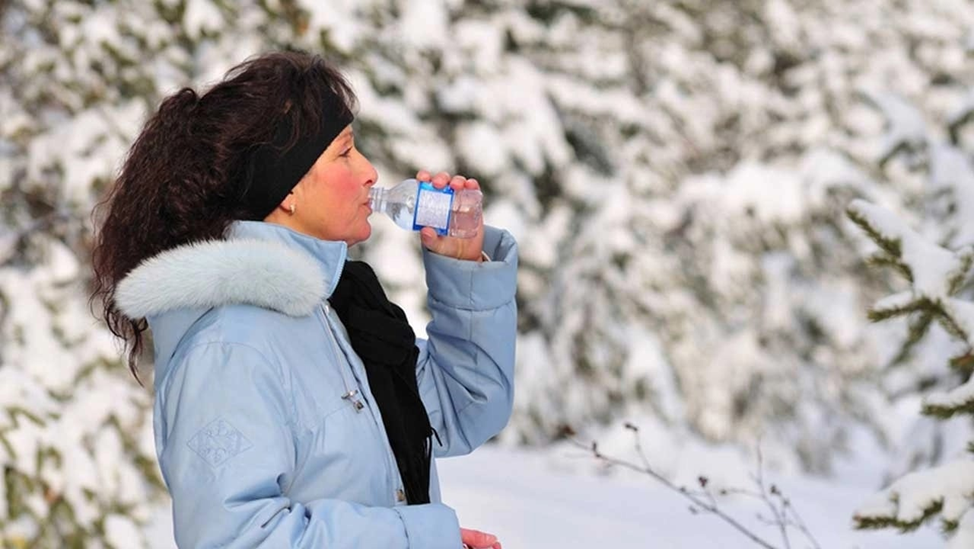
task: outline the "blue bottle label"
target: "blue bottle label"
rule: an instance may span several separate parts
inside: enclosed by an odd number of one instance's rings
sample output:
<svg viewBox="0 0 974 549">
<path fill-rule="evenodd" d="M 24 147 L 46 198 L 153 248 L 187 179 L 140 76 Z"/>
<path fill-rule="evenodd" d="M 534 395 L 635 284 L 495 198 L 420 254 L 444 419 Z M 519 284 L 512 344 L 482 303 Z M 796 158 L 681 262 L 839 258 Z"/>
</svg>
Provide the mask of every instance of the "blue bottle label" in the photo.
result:
<svg viewBox="0 0 974 549">
<path fill-rule="evenodd" d="M 427 226 L 434 228 L 439 235 L 445 236 L 449 233 L 450 220 L 452 212 L 452 202 L 454 198 L 454 190 L 448 186 L 443 189 L 437 189 L 429 182 L 421 182 L 418 189 L 414 211 L 413 230 L 419 230 Z"/>
</svg>

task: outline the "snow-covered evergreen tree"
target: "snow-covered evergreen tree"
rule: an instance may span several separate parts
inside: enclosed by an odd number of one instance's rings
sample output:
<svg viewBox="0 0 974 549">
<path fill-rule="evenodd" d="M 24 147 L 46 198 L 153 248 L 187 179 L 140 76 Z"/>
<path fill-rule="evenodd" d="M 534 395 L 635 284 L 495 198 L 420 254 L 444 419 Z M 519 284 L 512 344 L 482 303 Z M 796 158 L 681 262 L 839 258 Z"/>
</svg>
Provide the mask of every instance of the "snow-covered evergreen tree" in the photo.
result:
<svg viewBox="0 0 974 549">
<path fill-rule="evenodd" d="M 851 196 L 863 196 L 914 208 L 923 189 L 919 176 L 897 164 L 887 165 L 889 176 L 878 186 L 875 146 L 883 132 L 882 118 L 861 97 L 870 90 L 892 90 L 934 111 L 965 92 L 964 35 L 974 16 L 968 5 L 908 2 L 895 6 L 882 2 L 571 2 L 546 2 L 525 19 L 546 30 L 516 50 L 546 69 L 549 96 L 571 149 L 571 162 L 552 168 L 553 186 L 534 178 L 537 202 L 512 200 L 508 210 L 522 209 L 524 253 L 520 396 L 514 420 L 520 434 L 531 441 L 552 433 L 559 422 L 585 425 L 594 420 L 649 413 L 713 439 L 750 444 L 761 436 L 771 457 L 797 456 L 803 467 L 825 472 L 858 423 L 884 436 L 885 404 L 873 381 L 886 360 L 879 340 L 887 333 L 868 326 L 858 312 L 889 283 L 882 275 L 858 270 L 858 234 L 842 213 Z M 931 37 L 930 25 L 945 30 Z"/>
<path fill-rule="evenodd" d="M 262 49 L 277 34 L 289 35 L 288 18 L 269 14 L 261 4 L 215 4 L 207 0 L 156 2 L 90 2 L 30 0 L 0 3 L 0 24 L 4 37 L 0 58 L 0 376 L 0 547 L 95 547 L 132 548 L 146 546 L 141 529 L 162 492 L 151 431 L 151 395 L 134 381 L 111 334 L 95 321 L 87 299 L 88 261 L 92 229 L 92 208 L 137 133 L 145 115 L 161 97 L 178 86 L 216 77 L 237 61 L 241 48 Z"/>
<path fill-rule="evenodd" d="M 138 441 L 137 452 L 114 455 L 116 470 L 152 459 L 145 395 L 128 381 L 104 331 L 82 320 L 83 298 L 92 207 L 147 114 L 162 97 L 184 85 L 203 88 L 245 57 L 268 49 L 293 46 L 338 57 L 362 103 L 357 120 L 360 146 L 378 166 L 382 184 L 392 184 L 421 168 L 456 171 L 481 179 L 487 192 L 487 220 L 513 231 L 521 243 L 519 373 L 515 418 L 505 436 L 522 442 L 545 442 L 562 422 L 582 426 L 637 414 L 653 414 L 676 430 L 690 430 L 710 439 L 752 444 L 759 436 L 778 447 L 766 452 L 823 472 L 855 424 L 883 433 L 884 400 L 868 380 L 893 356 L 876 359 L 879 334 L 856 312 L 889 287 L 884 275 L 858 272 L 856 260 L 861 238 L 841 214 L 850 197 L 861 196 L 920 218 L 924 183 L 910 163 L 894 160 L 910 146 L 876 150 L 883 120 L 861 97 L 883 104 L 886 89 L 939 119 L 966 93 L 971 69 L 964 61 L 964 33 L 974 26 L 974 12 L 968 2 L 784 0 L 734 2 L 606 0 L 367 0 L 360 2 L 165 0 L 16 0 L 0 3 L 4 45 L 0 53 L 0 274 L 1 375 L 35 376 L 34 392 L 52 395 L 50 402 L 4 391 L 0 409 L 24 408 L 51 426 L 80 395 L 115 391 L 104 417 L 118 417 L 122 442 Z M 414 237 L 377 218 L 375 237 L 359 251 L 372 262 L 420 330 L 424 322 L 423 275 Z M 0 463 L 23 474 L 36 490 L 69 464 L 29 468 L 25 457 L 2 456 Z M 40 496 L 28 513 L 0 514 L 0 523 L 24 525 L 50 511 Z M 57 356 L 35 336 L 86 348 Z M 128 502 L 100 479 L 94 500 Z M 88 440 L 103 431 L 96 419 L 76 427 Z M 900 377 L 903 392 L 924 379 L 920 374 Z M 103 384 L 63 395 L 59 386 L 87 387 L 85 378 Z M 82 531 L 99 533 L 107 521 L 94 517 Z M 914 140 L 916 127 L 905 126 L 899 143 Z M 49 289 L 27 292 L 25 279 Z M 125 513 L 136 521 L 143 513 L 135 506 Z M 77 451 L 95 455 L 90 442 Z"/>
<path fill-rule="evenodd" d="M 870 317 L 877 321 L 908 315 L 915 318 L 909 340 L 917 341 L 925 336 L 932 322 L 936 322 L 960 344 L 952 346 L 955 356 L 949 362 L 954 386 L 948 390 L 930 392 L 924 399 L 922 413 L 944 419 L 957 415 L 974 415 L 974 358 L 974 307 L 970 293 L 971 268 L 974 263 L 974 247 L 969 245 L 953 251 L 940 246 L 917 233 L 888 211 L 863 201 L 856 201 L 850 206 L 849 214 L 881 248 L 870 261 L 893 268 L 909 281 L 909 289 L 880 300 L 870 309 Z M 950 548 L 970 547 L 974 540 L 974 504 L 969 497 L 974 490 L 974 440 L 964 453 L 936 467 L 910 473 L 896 481 L 858 510 L 855 518 L 858 526 L 863 528 L 896 527 L 905 530 L 913 529 L 939 513 L 944 530 L 952 534 Z M 960 173 L 966 177 L 974 173 L 968 165 Z M 973 186 L 964 192 L 974 191 Z"/>
<path fill-rule="evenodd" d="M 965 548 L 974 545 L 974 456 L 974 436 L 970 420 L 974 412 L 974 281 L 971 270 L 974 260 L 974 168 L 970 152 L 969 126 L 974 108 L 970 95 L 960 98 L 953 111 L 946 111 L 929 125 L 924 112 L 900 97 L 885 95 L 869 99 L 885 113 L 887 132 L 880 163 L 903 162 L 927 180 L 918 230 L 888 209 L 865 201 L 853 201 L 847 212 L 875 245 L 869 263 L 890 269 L 906 280 L 908 288 L 877 301 L 868 312 L 871 321 L 907 321 L 899 352 L 891 363 L 892 388 L 922 398 L 921 412 L 930 419 L 918 423 L 911 432 L 912 444 L 903 454 L 898 473 L 906 473 L 860 507 L 854 518 L 859 528 L 895 527 L 908 532 L 939 514 L 942 527 L 949 537 L 948 548 Z M 936 428 L 951 418 L 952 430 Z"/>
</svg>

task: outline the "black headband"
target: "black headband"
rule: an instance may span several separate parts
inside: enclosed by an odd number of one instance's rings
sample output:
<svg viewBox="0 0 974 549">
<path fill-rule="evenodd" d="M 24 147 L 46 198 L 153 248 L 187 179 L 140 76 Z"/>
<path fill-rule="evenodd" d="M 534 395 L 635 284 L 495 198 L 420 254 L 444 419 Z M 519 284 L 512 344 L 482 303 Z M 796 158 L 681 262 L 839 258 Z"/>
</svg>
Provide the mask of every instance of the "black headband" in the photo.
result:
<svg viewBox="0 0 974 549">
<path fill-rule="evenodd" d="M 249 187 L 243 193 L 242 202 L 250 220 L 262 220 L 274 210 L 312 167 L 317 159 L 329 145 L 353 119 L 353 115 L 345 109 L 339 109 L 339 116 L 328 116 L 319 126 L 317 132 L 308 136 L 300 136 L 291 148 L 286 149 L 287 143 L 292 139 L 293 128 L 290 116 L 284 116 L 275 133 L 272 143 L 260 146 L 253 155 L 252 174 Z"/>
</svg>

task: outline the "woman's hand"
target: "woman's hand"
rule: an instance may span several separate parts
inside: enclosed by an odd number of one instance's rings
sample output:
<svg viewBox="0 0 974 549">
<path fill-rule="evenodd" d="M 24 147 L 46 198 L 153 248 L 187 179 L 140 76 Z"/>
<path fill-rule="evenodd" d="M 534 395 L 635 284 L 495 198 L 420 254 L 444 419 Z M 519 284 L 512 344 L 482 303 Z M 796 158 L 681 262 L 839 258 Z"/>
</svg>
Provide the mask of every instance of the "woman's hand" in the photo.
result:
<svg viewBox="0 0 974 549">
<path fill-rule="evenodd" d="M 435 230 L 429 227 L 424 227 L 420 232 L 420 237 L 423 244 L 431 252 L 461 260 L 482 261 L 482 254 L 484 234 L 484 226 L 482 216 L 476 237 L 465 239 L 438 235 Z M 426 170 L 420 170 L 415 177 L 420 181 L 430 181 L 435 188 L 440 189 L 445 188 L 448 184 L 455 192 L 465 189 L 480 190 L 479 183 L 474 179 L 468 179 L 460 175 L 451 176 L 445 172 L 440 172 L 433 176 Z"/>
<path fill-rule="evenodd" d="M 470 529 L 461 528 L 461 540 L 464 545 L 472 549 L 502 549 L 501 544 L 494 535 Z"/>
</svg>

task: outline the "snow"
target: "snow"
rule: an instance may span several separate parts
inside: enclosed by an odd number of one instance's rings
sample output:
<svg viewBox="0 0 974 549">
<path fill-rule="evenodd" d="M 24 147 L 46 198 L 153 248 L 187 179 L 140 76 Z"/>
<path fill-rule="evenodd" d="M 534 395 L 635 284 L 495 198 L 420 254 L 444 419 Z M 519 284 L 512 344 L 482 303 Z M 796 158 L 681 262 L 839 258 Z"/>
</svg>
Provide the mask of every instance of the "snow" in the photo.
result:
<svg viewBox="0 0 974 549">
<path fill-rule="evenodd" d="M 326 32 L 332 44 L 341 51 L 347 52 L 351 51 L 366 30 L 359 22 L 358 18 L 353 15 L 355 2 L 348 0 L 337 0 L 329 2 L 309 1 L 302 1 L 299 6 L 310 13 L 309 27 L 314 33 Z"/>
<path fill-rule="evenodd" d="M 893 213 L 881 207 L 873 205 L 861 200 L 855 200 L 849 205 L 851 210 L 866 218 L 869 224 L 885 238 L 891 241 L 899 241 L 901 248 L 900 260 L 910 269 L 913 280 L 913 287 L 919 295 L 935 300 L 945 299 L 950 295 L 948 283 L 958 274 L 963 263 L 961 254 L 952 252 L 929 242 L 909 227 Z"/>
<path fill-rule="evenodd" d="M 61 490 L 81 523 L 104 519 L 107 538 L 130 541 L 131 528 L 113 515 L 120 505 L 147 499 L 113 424 L 118 423 L 143 459 L 154 456 L 145 394 L 128 381 L 107 333 L 93 324 L 78 283 L 86 274 L 93 184 L 107 180 L 157 100 L 182 85 L 206 86 L 244 57 L 284 44 L 339 57 L 359 94 L 363 138 L 387 183 L 424 169 L 475 169 L 488 190 L 487 221 L 513 231 L 521 246 L 517 413 L 501 440 L 547 444 L 553 425 L 567 421 L 582 430 L 640 413 L 659 467 L 681 478 L 720 462 L 714 481 L 747 481 L 739 451 L 762 439 L 768 464 L 790 475 L 810 468 L 834 479 L 785 478 L 807 501 L 830 547 L 934 546 L 938 537 L 847 532 L 854 504 L 879 485 L 879 478 L 952 457 L 972 438 L 971 426 L 917 417 L 922 398 L 967 398 L 946 363 L 964 347 L 937 325 L 895 369 L 883 370 L 901 348 L 907 319 L 870 326 L 865 305 L 902 306 L 921 296 L 937 299 L 969 334 L 974 332 L 970 289 L 948 297 L 950 270 L 966 261 L 961 246 L 974 243 L 974 208 L 969 125 L 947 146 L 947 131 L 974 105 L 973 76 L 964 49 L 974 43 L 974 11 L 966 0 L 882 2 L 772 0 L 754 8 L 732 3 L 571 1 L 537 3 L 446 0 L 301 1 L 307 27 L 281 11 L 284 3 L 193 1 L 80 3 L 31 1 L 11 4 L 2 22 L 11 39 L 0 52 L 0 72 L 15 84 L 0 92 L 0 184 L 6 200 L 0 227 L 0 258 L 14 257 L 13 236 L 49 226 L 36 217 L 48 203 L 68 216 L 50 228 L 57 238 L 30 238 L 26 265 L 0 267 L 0 370 L 0 432 L 15 425 L 6 407 L 28 403 L 31 412 L 51 420 L 46 430 L 23 419 L 11 435 L 24 455 L 41 446 L 58 450 L 69 467 L 49 461 L 25 472 Z M 599 544 L 724 547 L 736 543 L 712 517 L 693 517 L 670 495 L 629 477 L 592 476 L 557 450 L 532 455 L 493 448 L 443 466 L 462 517 L 526 546 Z M 414 237 L 376 218 L 374 239 L 362 249 L 418 329 L 427 321 L 421 262 Z M 916 292 L 861 269 L 862 234 L 843 214 L 853 195 L 897 213 L 893 227 L 919 280 Z M 607 448 L 625 448 L 628 432 L 614 427 L 605 433 Z M 33 463 L 0 445 L 1 462 L 27 468 Z M 486 466 L 491 460 L 513 471 L 515 486 Z M 907 153 L 876 166 L 876 148 L 886 156 L 904 145 Z M 37 528 L 26 518 L 0 535 Z M 726 439 L 726 445 L 703 441 L 700 431 Z M 182 15 L 182 21 L 164 21 L 159 8 Z M 34 492 L 29 503 L 44 512 L 44 498 Z M 88 487 L 98 487 L 97 504 L 85 499 Z M 846 453 L 872 458 L 845 464 Z"/>
<path fill-rule="evenodd" d="M 969 509 L 962 517 L 957 531 L 948 544 L 946 549 L 967 549 L 974 546 L 974 509 Z"/>
<path fill-rule="evenodd" d="M 442 0 L 410 0 L 398 2 L 402 13 L 399 23 L 402 29 L 401 39 L 412 47 L 425 48 L 440 48 L 447 45 L 448 34 L 442 32 L 448 27 L 447 13 Z"/>
<path fill-rule="evenodd" d="M 204 32 L 218 30 L 223 24 L 223 17 L 218 7 L 210 0 L 187 0 L 183 18 L 183 23 L 188 35 L 197 39 L 201 37 Z"/>
<path fill-rule="evenodd" d="M 444 501 L 457 510 L 461 526 L 495 533 L 506 548 L 553 549 L 567 547 L 611 547 L 615 549 L 698 549 L 711 546 L 723 549 L 752 549 L 755 545 L 713 515 L 693 515 L 688 509 L 688 502 L 676 493 L 662 487 L 647 476 L 617 471 L 613 474 L 580 472 L 596 463 L 593 457 L 576 448 L 534 452 L 490 446 L 478 450 L 469 456 L 438 460 Z M 798 477 L 778 478 L 772 474 L 768 480 L 777 484 L 790 499 L 821 547 L 832 549 L 926 549 L 939 543 L 939 536 L 929 528 L 907 535 L 852 530 L 850 522 L 853 507 L 870 489 L 856 482 L 830 482 Z M 720 507 L 766 539 L 780 546 L 775 528 L 762 524 L 755 515 L 768 512 L 761 502 L 741 498 L 722 499 Z M 169 504 L 160 505 L 147 532 L 156 549 L 173 549 Z M 713 460 L 702 463 L 698 474 L 720 477 L 721 461 Z M 805 547 L 803 538 L 796 530 L 789 535 L 793 547 Z M 662 448 L 652 448 L 652 455 L 665 453 Z"/>
<path fill-rule="evenodd" d="M 483 177 L 497 176 L 507 166 L 508 160 L 507 142 L 492 125 L 481 121 L 462 125 L 457 131 L 457 135 L 459 142 L 458 152 L 475 171 Z"/>
<path fill-rule="evenodd" d="M 141 533 L 139 527 L 128 517 L 120 515 L 108 515 L 105 520 L 104 528 L 105 528 L 107 541 L 115 547 L 120 548 L 136 547 L 142 544 Z"/>
<path fill-rule="evenodd" d="M 931 147 L 930 156 L 931 171 L 930 180 L 930 186 L 933 193 L 948 193 L 957 218 L 966 221 L 960 224 L 957 234 L 953 235 L 952 243 L 959 246 L 974 244 L 974 195 L 974 166 L 962 150 L 950 145 L 938 144 Z"/>
<path fill-rule="evenodd" d="M 863 95 L 880 110 L 887 120 L 887 129 L 883 144 L 881 148 L 880 158 L 885 158 L 901 146 L 910 146 L 921 145 L 927 141 L 927 130 L 926 123 L 922 114 L 915 106 L 898 95 L 889 93 L 879 93 L 864 89 Z"/>
<path fill-rule="evenodd" d="M 969 406 L 974 402 L 974 378 L 972 378 L 960 386 L 948 392 L 935 392 L 926 396 L 924 400 L 924 405 L 944 409 L 950 409 L 954 410 Z"/>
<path fill-rule="evenodd" d="M 958 326 L 965 336 L 965 340 L 970 348 L 974 345 L 974 303 L 956 298 L 946 299 L 940 302 L 945 312 L 954 323 Z"/>
<path fill-rule="evenodd" d="M 881 492 L 867 499 L 856 512 L 857 517 L 868 518 L 876 518 L 889 517 L 903 523 L 917 522 L 923 518 L 926 511 L 938 503 L 942 503 L 941 515 L 944 521 L 959 522 L 961 515 L 971 508 L 970 494 L 974 493 L 974 461 L 963 459 L 950 462 L 936 468 L 914 472 L 906 475 Z"/>
<path fill-rule="evenodd" d="M 871 308 L 871 310 L 880 313 L 891 312 L 903 309 L 915 303 L 916 297 L 912 291 L 907 291 L 887 296 L 877 301 Z"/>
</svg>

